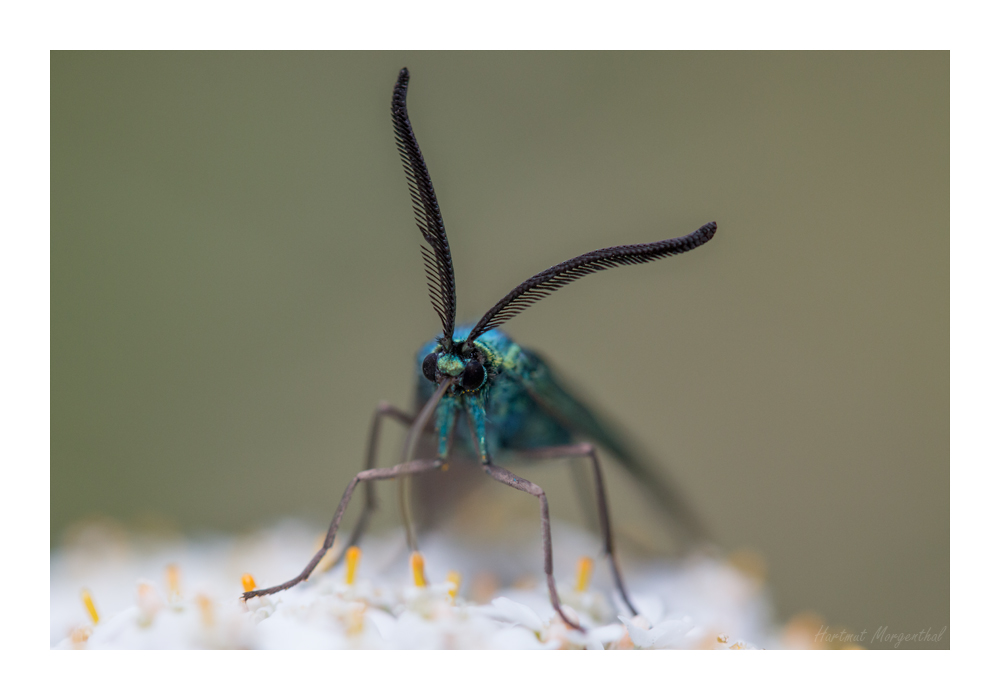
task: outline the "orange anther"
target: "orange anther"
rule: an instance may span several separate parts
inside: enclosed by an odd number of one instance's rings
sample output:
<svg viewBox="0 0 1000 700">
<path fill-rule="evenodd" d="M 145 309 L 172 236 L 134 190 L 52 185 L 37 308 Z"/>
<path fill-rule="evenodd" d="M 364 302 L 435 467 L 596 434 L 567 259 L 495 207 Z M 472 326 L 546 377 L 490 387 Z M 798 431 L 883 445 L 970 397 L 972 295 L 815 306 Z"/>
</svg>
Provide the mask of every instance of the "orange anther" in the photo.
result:
<svg viewBox="0 0 1000 700">
<path fill-rule="evenodd" d="M 454 602 L 461 584 L 461 575 L 456 571 L 449 571 L 446 577 L 446 581 L 452 585 L 448 592 L 449 595 Z"/>
<path fill-rule="evenodd" d="M 245 593 L 256 589 L 256 584 L 254 579 L 252 575 L 248 573 L 244 573 L 241 578 L 241 583 Z"/>
<path fill-rule="evenodd" d="M 348 585 L 353 585 L 355 580 L 356 575 L 361 555 L 361 551 L 359 547 L 355 546 L 350 546 L 346 553 L 346 573 L 345 580 Z"/>
<path fill-rule="evenodd" d="M 583 592 L 587 590 L 593 569 L 593 559 L 585 556 L 579 559 L 577 569 L 577 579 L 575 589 L 578 592 Z"/>
<path fill-rule="evenodd" d="M 202 622 L 204 626 L 208 627 L 212 626 L 214 622 L 213 607 L 212 601 L 206 596 L 202 594 L 198 594 L 195 599 L 198 605 L 201 615 Z"/>
<path fill-rule="evenodd" d="M 91 594 L 88 589 L 85 588 L 81 590 L 81 599 L 91 620 L 96 625 L 99 621 L 99 616 L 97 611 Z"/>
<path fill-rule="evenodd" d="M 180 598 L 180 572 L 179 567 L 175 564 L 171 564 L 166 567 L 166 575 L 168 592 L 171 598 Z"/>
<path fill-rule="evenodd" d="M 336 561 L 336 557 L 335 552 L 337 548 L 337 544 L 340 539 L 339 533 L 335 538 L 333 543 L 322 558 L 317 566 L 318 572 L 326 572 L 330 570 Z M 318 549 L 323 548 L 327 534 L 323 533 L 316 538 L 315 547 Z"/>
<path fill-rule="evenodd" d="M 418 587 L 425 587 L 427 582 L 424 570 L 424 560 L 422 556 L 419 552 L 413 551 L 410 558 L 410 563 L 413 574 L 414 581 L 414 585 Z"/>
</svg>

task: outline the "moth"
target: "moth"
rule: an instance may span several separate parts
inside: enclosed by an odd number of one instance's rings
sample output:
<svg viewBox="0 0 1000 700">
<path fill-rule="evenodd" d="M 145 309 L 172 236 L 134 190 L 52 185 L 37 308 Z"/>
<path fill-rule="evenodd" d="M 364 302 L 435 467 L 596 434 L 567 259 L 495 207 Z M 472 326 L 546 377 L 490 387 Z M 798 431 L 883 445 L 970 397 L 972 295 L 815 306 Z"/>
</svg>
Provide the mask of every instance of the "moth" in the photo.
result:
<svg viewBox="0 0 1000 700">
<path fill-rule="evenodd" d="M 472 453 L 485 476 L 538 498 L 542 530 L 543 565 L 552 606 L 567 625 L 580 629 L 561 608 L 554 577 L 548 500 L 542 488 L 495 463 L 494 456 L 514 453 L 533 461 L 581 456 L 591 464 L 603 547 L 618 593 L 633 615 L 638 614 L 626 590 L 616 558 L 602 470 L 595 444 L 609 451 L 669 513 L 687 536 L 699 540 L 705 533 L 696 516 L 655 468 L 642 461 L 623 439 L 557 379 L 545 361 L 500 330 L 500 326 L 551 293 L 584 276 L 612 268 L 649 262 L 690 251 L 713 239 L 717 226 L 711 221 L 689 235 L 645 244 L 615 246 L 592 251 L 545 269 L 513 288 L 473 325 L 456 326 L 456 284 L 449 243 L 431 179 L 408 116 L 406 101 L 410 75 L 405 67 L 400 72 L 392 94 L 391 112 L 395 138 L 408 182 L 417 225 L 424 242 L 421 248 L 431 302 L 441 324 L 441 333 L 422 347 L 417 357 L 417 394 L 422 407 L 416 416 L 384 403 L 376 409 L 369 438 L 366 468 L 351 480 L 338 506 L 322 546 L 299 575 L 280 585 L 244 593 L 243 599 L 276 593 L 306 580 L 333 545 L 343 514 L 358 484 L 365 484 L 365 505 L 346 546 L 357 543 L 375 506 L 374 482 L 441 471 L 457 449 Z M 390 468 L 373 468 L 382 419 L 391 417 L 409 427 L 400 464 Z M 435 437 L 437 454 L 432 458 L 414 459 L 418 438 L 427 431 Z M 415 551 L 416 540 L 408 517 L 404 517 L 409 545 Z"/>
</svg>

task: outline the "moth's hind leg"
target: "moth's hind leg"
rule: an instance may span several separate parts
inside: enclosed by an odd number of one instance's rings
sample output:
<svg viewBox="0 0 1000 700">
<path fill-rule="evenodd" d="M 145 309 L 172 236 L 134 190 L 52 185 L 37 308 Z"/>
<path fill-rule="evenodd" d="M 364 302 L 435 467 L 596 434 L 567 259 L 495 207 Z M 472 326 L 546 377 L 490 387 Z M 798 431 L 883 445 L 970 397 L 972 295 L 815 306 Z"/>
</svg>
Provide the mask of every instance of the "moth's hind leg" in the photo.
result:
<svg viewBox="0 0 1000 700">
<path fill-rule="evenodd" d="M 577 444 L 551 447 L 519 452 L 520 456 L 534 460 L 580 457 L 588 457 L 593 465 L 594 480 L 598 510 L 598 517 L 604 546 L 616 587 L 633 616 L 638 613 L 625 588 L 615 555 L 613 539 L 602 471 L 599 462 L 596 449 L 588 443 Z"/>
<path fill-rule="evenodd" d="M 259 596 L 272 594 L 290 588 L 307 579 L 327 552 L 331 548 L 345 510 L 355 489 L 359 483 L 388 479 L 406 475 L 418 474 L 440 468 L 444 462 L 439 459 L 432 460 L 417 460 L 400 464 L 388 469 L 375 469 L 363 471 L 356 475 L 349 484 L 336 510 L 321 548 L 298 576 L 282 584 L 270 588 L 250 591 L 243 594 L 244 600 Z"/>
</svg>

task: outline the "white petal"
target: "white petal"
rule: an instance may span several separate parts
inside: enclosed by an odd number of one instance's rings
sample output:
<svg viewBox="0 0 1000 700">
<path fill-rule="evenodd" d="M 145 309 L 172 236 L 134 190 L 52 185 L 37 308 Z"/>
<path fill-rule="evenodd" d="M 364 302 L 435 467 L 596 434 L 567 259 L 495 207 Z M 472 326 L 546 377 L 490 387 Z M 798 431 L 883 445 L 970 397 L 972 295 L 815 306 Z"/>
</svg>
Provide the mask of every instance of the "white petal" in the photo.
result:
<svg viewBox="0 0 1000 700">
<path fill-rule="evenodd" d="M 653 646 L 655 638 L 651 631 L 641 628 L 631 620 L 623 616 L 618 617 L 623 622 L 634 645 L 638 648 L 649 648 Z"/>
<path fill-rule="evenodd" d="M 685 635 L 695 626 L 689 617 L 686 617 L 678 620 L 667 620 L 653 627 L 649 632 L 653 638 L 653 646 L 656 648 L 663 648 L 675 646 L 688 646 L 685 642 Z"/>
<path fill-rule="evenodd" d="M 522 625 L 535 632 L 541 632 L 543 628 L 543 624 L 541 620 L 533 610 L 527 606 L 513 601 L 505 597 L 498 597 L 492 601 L 492 605 L 498 610 L 502 619 Z"/>
</svg>

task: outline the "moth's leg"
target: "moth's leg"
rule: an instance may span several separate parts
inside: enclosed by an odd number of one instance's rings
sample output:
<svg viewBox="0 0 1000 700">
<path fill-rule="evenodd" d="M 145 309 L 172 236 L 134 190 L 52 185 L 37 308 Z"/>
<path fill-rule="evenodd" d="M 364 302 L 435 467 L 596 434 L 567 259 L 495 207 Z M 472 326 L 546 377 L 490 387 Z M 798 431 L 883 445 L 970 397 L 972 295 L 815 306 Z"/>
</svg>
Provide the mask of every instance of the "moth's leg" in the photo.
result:
<svg viewBox="0 0 1000 700">
<path fill-rule="evenodd" d="M 589 442 L 570 445 L 558 446 L 519 452 L 518 455 L 534 460 L 576 457 L 586 457 L 590 459 L 593 467 L 599 522 L 605 550 L 616 586 L 623 599 L 633 616 L 638 614 L 625 589 L 615 555 L 610 519 L 602 471 L 599 462 L 596 449 Z"/>
<path fill-rule="evenodd" d="M 404 441 L 403 454 L 399 462 L 405 463 L 413 460 L 418 438 L 427 429 L 431 419 L 444 395 L 456 381 L 454 377 L 449 377 L 440 383 L 432 396 L 424 405 L 413 421 Z M 398 491 L 400 511 L 408 546 L 411 552 L 417 551 L 417 542 L 412 520 L 409 509 L 407 484 L 409 480 L 404 478 L 400 482 Z M 439 455 L 442 465 L 446 463 L 449 454 Z"/>
<path fill-rule="evenodd" d="M 576 498 L 582 512 L 586 527 L 592 531 L 600 531 L 600 526 L 596 513 L 592 505 L 596 498 L 595 491 L 591 481 L 585 471 L 577 469 L 570 469 L 570 475 Z M 531 459 L 531 455 L 527 454 L 524 458 Z"/>
<path fill-rule="evenodd" d="M 539 499 L 541 512 L 542 535 L 544 558 L 544 570 L 546 575 L 551 603 L 558 614 L 567 625 L 576 629 L 583 631 L 582 627 L 568 619 L 561 607 L 555 583 L 553 572 L 553 561 L 549 512 L 547 499 L 543 490 L 535 484 L 517 476 L 505 469 L 489 463 L 483 463 L 482 468 L 490 476 L 496 480 L 514 488 L 533 495 Z"/>
<path fill-rule="evenodd" d="M 414 423 L 414 417 L 386 402 L 380 402 L 374 413 L 370 430 L 364 466 L 364 471 L 369 471 L 375 468 L 378 444 L 381 430 L 382 419 L 386 417 L 391 418 L 408 427 Z M 329 567 L 335 566 L 340 563 L 349 548 L 357 544 L 366 529 L 372 514 L 377 508 L 377 503 L 374 480 L 364 481 L 365 493 L 365 499 L 362 510 L 347 542 L 336 555 Z"/>
<path fill-rule="evenodd" d="M 400 464 L 387 469 L 374 469 L 361 472 L 355 476 L 349 484 L 335 512 L 322 547 L 298 576 L 282 584 L 270 588 L 250 591 L 243 594 L 243 600 L 259 596 L 272 594 L 290 588 L 307 579 L 326 553 L 331 548 L 343 514 L 357 485 L 362 482 L 390 479 L 400 476 L 416 474 L 441 468 L 443 460 L 434 460 L 417 460 Z"/>
</svg>

